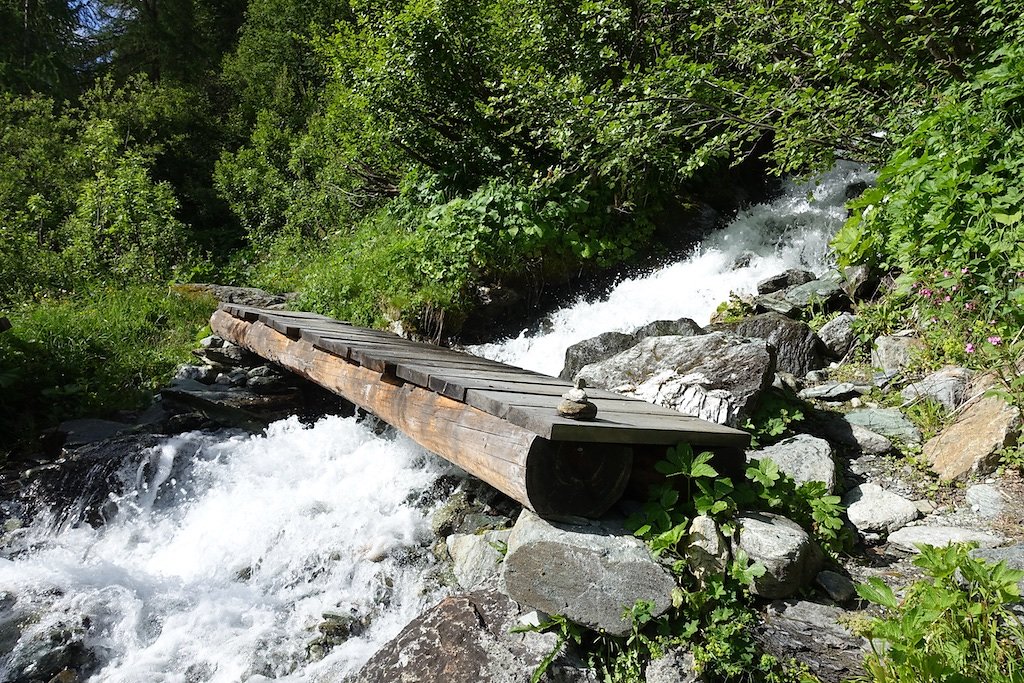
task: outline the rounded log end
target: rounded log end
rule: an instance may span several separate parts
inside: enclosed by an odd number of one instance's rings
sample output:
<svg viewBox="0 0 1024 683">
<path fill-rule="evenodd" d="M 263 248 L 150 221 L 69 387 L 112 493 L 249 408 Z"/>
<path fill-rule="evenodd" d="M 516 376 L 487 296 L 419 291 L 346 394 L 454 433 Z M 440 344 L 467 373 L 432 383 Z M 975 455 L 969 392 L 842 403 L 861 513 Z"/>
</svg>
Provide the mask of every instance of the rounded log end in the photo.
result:
<svg viewBox="0 0 1024 683">
<path fill-rule="evenodd" d="M 529 506 L 540 516 L 556 520 L 577 517 L 597 518 L 603 515 L 623 495 L 631 475 L 633 460 L 632 449 L 629 445 L 567 442 L 553 442 L 537 438 L 526 460 L 526 487 Z"/>
</svg>

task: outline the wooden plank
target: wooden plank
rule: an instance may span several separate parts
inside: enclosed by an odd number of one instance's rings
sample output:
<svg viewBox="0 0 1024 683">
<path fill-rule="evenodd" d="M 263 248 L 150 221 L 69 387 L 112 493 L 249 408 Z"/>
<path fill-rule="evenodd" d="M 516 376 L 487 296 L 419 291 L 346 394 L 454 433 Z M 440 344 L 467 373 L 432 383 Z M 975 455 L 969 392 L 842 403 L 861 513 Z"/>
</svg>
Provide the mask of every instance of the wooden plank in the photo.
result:
<svg viewBox="0 0 1024 683">
<path fill-rule="evenodd" d="M 749 435 L 744 432 L 693 418 L 689 421 L 680 421 L 670 425 L 662 420 L 646 420 L 640 415 L 611 412 L 601 415 L 592 421 L 577 421 L 561 418 L 548 409 L 533 407 L 511 407 L 504 418 L 511 423 L 537 433 L 553 441 L 650 444 L 669 445 L 682 442 L 708 446 L 724 446 L 746 448 L 749 444 Z"/>
<path fill-rule="evenodd" d="M 393 374 L 401 361 L 425 362 L 432 364 L 444 364 L 451 367 L 486 369 L 495 373 L 516 372 L 514 368 L 503 367 L 485 359 L 448 352 L 433 352 L 422 349 L 408 349 L 361 345 L 353 345 L 350 349 L 349 357 L 364 366 L 378 371 Z"/>
<path fill-rule="evenodd" d="M 477 389 L 469 389 L 466 394 L 464 402 L 498 417 L 505 417 L 509 409 L 517 406 L 526 407 L 549 408 L 554 412 L 562 398 L 560 394 L 547 394 L 512 391 L 493 391 Z M 632 414 L 674 423 L 698 420 L 698 419 L 661 406 L 657 406 L 641 400 L 613 394 L 611 398 L 590 396 L 590 400 L 597 406 L 599 418 L 607 413 Z"/>
<path fill-rule="evenodd" d="M 603 444 L 593 447 L 583 444 L 554 444 L 525 429 L 416 385 L 381 382 L 375 372 L 347 362 L 305 340 L 293 340 L 261 322 L 247 322 L 219 310 L 211 317 L 211 326 L 217 334 L 344 397 L 406 433 L 424 447 L 438 453 L 532 509 L 547 517 L 600 516 L 623 494 L 632 465 L 632 451 Z"/>
<path fill-rule="evenodd" d="M 564 384 L 551 384 L 560 380 L 510 366 L 503 366 L 509 371 L 497 372 L 492 368 L 447 367 L 437 364 L 399 361 L 394 374 L 404 380 L 429 388 L 432 378 L 437 386 L 442 387 L 437 392 L 462 401 L 468 386 L 477 386 L 481 388 L 493 388 L 500 386 L 545 387 L 565 393 L 570 387 Z M 446 391 L 442 389 L 446 386 L 451 387 Z"/>
</svg>

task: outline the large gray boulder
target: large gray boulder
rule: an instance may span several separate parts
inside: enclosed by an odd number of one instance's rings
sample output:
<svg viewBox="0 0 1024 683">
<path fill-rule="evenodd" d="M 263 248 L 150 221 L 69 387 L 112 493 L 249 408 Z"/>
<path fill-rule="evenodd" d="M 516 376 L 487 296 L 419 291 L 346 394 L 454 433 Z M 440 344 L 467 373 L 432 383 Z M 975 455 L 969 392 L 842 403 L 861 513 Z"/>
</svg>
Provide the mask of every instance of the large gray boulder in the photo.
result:
<svg viewBox="0 0 1024 683">
<path fill-rule="evenodd" d="M 579 370 L 589 364 L 604 360 L 633 346 L 645 338 L 659 336 L 692 336 L 702 334 L 706 331 L 690 318 L 681 318 L 677 320 L 657 320 L 640 327 L 631 333 L 615 332 L 607 332 L 574 344 L 566 350 L 564 365 L 558 377 L 568 380 L 574 379 Z"/>
<path fill-rule="evenodd" d="M 770 294 L 815 280 L 815 274 L 809 271 L 797 269 L 790 269 L 761 281 L 757 285 L 757 293 L 763 295 Z"/>
<path fill-rule="evenodd" d="M 853 327 L 855 316 L 845 311 L 821 327 L 818 331 L 818 336 L 834 357 L 841 358 L 847 354 L 856 339 L 856 334 Z"/>
<path fill-rule="evenodd" d="M 528 683 L 532 673 L 556 644 L 558 638 L 552 633 L 512 633 L 522 615 L 521 607 L 490 585 L 473 592 L 449 597 L 413 620 L 393 639 L 379 650 L 354 677 L 353 683 L 479 683 L 484 680 L 493 683 Z M 571 658 L 559 656 L 540 680 L 546 683 L 579 683 L 596 680 L 592 672 L 577 666 Z"/>
<path fill-rule="evenodd" d="M 963 479 L 972 475 L 983 476 L 993 471 L 998 465 L 1001 449 L 1018 442 L 1022 426 L 1020 411 L 999 396 L 984 396 L 967 406 L 954 422 L 924 445 L 923 454 L 933 470 L 945 481 Z M 993 384 L 989 381 L 982 381 L 973 389 L 976 394 L 980 394 Z"/>
<path fill-rule="evenodd" d="M 908 385 L 901 391 L 901 397 L 908 402 L 923 398 L 929 399 L 941 404 L 949 411 L 955 410 L 963 403 L 967 396 L 967 391 L 970 380 L 970 371 L 964 368 L 956 367 L 947 367 L 930 374 L 919 381 Z"/>
<path fill-rule="evenodd" d="M 726 330 L 739 336 L 763 339 L 769 342 L 776 350 L 776 371 L 792 373 L 798 377 L 804 377 L 809 371 L 825 367 L 830 351 L 806 323 L 792 319 L 778 313 L 765 313 L 729 323 L 719 323 L 710 327 L 709 330 Z"/>
<path fill-rule="evenodd" d="M 889 438 L 909 444 L 919 444 L 923 441 L 920 430 L 896 408 L 862 408 L 850 411 L 846 414 L 844 419 L 851 424 L 858 425 Z"/>
<path fill-rule="evenodd" d="M 988 532 L 965 528 L 949 526 L 922 526 L 905 527 L 889 535 L 888 542 L 893 545 L 909 552 L 919 552 L 918 545 L 945 546 L 956 543 L 977 543 L 980 548 L 993 548 L 1004 543 L 1003 538 Z"/>
<path fill-rule="evenodd" d="M 759 512 L 745 512 L 737 515 L 738 540 L 737 548 L 745 552 L 752 563 L 760 563 L 766 570 L 762 576 L 754 579 L 750 592 L 761 597 L 774 599 L 790 597 L 811 584 L 821 566 L 823 555 L 820 549 L 807 532 L 791 520 L 778 514 Z"/>
<path fill-rule="evenodd" d="M 587 380 L 589 386 L 603 388 L 634 396 L 721 424 L 738 425 L 751 413 L 761 393 L 770 386 L 775 373 L 774 349 L 764 340 L 739 337 L 725 332 L 715 332 L 692 337 L 672 336 L 652 337 L 604 361 L 585 366 L 577 375 Z"/>
<path fill-rule="evenodd" d="M 838 283 L 831 279 L 818 279 L 797 286 L 787 290 L 782 298 L 788 303 L 800 309 L 804 309 L 813 305 L 825 311 L 841 310 L 849 307 L 850 302 L 849 298 Z"/>
<path fill-rule="evenodd" d="M 919 517 L 920 513 L 917 506 L 913 502 L 874 483 L 865 483 L 850 490 L 843 498 L 843 503 L 846 507 L 848 519 L 861 534 L 891 534 Z"/>
<path fill-rule="evenodd" d="M 629 634 L 632 624 L 622 615 L 640 599 L 654 603 L 653 615 L 660 615 L 669 609 L 676 584 L 672 575 L 652 558 L 646 545 L 614 523 L 565 524 L 548 521 L 525 509 L 513 529 L 508 541 L 508 550 L 502 572 L 507 594 L 519 603 L 553 614 L 563 614 L 571 620 L 593 629 L 619 636 Z"/>
<path fill-rule="evenodd" d="M 601 334 L 574 344 L 567 348 L 565 355 L 564 366 L 558 377 L 568 380 L 573 379 L 578 371 L 586 365 L 606 359 L 635 345 L 638 341 L 633 334 L 612 331 Z"/>
<path fill-rule="evenodd" d="M 900 371 L 909 365 L 926 347 L 922 339 L 913 336 L 893 335 L 891 336 L 880 336 L 875 340 L 871 354 L 871 364 L 888 374 Z"/>
<path fill-rule="evenodd" d="M 781 472 L 791 477 L 798 485 L 813 481 L 825 482 L 829 492 L 834 492 L 837 484 L 836 465 L 833 456 L 833 450 L 828 441 L 806 434 L 800 434 L 763 449 L 755 451 L 748 451 L 746 455 L 748 461 L 770 459 L 778 465 Z"/>
</svg>

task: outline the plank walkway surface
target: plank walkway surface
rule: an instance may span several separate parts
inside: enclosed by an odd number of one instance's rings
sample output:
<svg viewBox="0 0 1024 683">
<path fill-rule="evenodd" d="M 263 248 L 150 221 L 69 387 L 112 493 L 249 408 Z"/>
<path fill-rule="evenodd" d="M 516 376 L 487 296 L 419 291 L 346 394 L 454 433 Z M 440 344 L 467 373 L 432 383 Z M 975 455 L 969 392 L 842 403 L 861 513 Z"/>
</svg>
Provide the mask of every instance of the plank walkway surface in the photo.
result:
<svg viewBox="0 0 1024 683">
<path fill-rule="evenodd" d="M 210 320 L 215 333 L 336 392 L 408 434 L 416 441 L 468 470 L 540 513 L 552 516 L 598 516 L 622 494 L 632 464 L 632 446 L 688 443 L 699 447 L 744 448 L 750 443 L 748 434 L 640 400 L 597 389 L 586 389 L 599 411 L 596 420 L 577 421 L 560 417 L 555 410 L 563 394 L 573 386 L 567 381 L 450 349 L 406 339 L 387 332 L 362 328 L 312 313 L 260 309 L 224 303 Z"/>
</svg>

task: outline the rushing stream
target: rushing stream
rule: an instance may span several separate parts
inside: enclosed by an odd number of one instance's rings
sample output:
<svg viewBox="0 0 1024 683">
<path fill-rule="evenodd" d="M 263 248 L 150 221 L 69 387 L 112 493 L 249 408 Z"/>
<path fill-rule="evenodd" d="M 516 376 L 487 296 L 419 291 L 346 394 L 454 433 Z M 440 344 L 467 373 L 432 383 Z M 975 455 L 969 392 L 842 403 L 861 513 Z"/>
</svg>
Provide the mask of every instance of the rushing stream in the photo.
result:
<svg viewBox="0 0 1024 683">
<path fill-rule="evenodd" d="M 861 165 L 841 164 L 815 182 L 789 183 L 779 199 L 744 210 L 727 226 L 696 247 L 688 257 L 652 272 L 621 280 L 605 297 L 590 301 L 581 299 L 549 315 L 540 326 L 544 331 L 536 335 L 526 331 L 512 339 L 468 348 L 473 353 L 555 376 L 563 366 L 565 350 L 572 344 L 608 331 L 630 332 L 651 321 L 690 318 L 704 326 L 719 305 L 732 293 L 752 293 L 759 281 L 790 268 L 800 268 L 820 274 L 833 264 L 828 242 L 846 218 L 847 189 L 854 183 L 871 182 L 875 177 Z"/>
<path fill-rule="evenodd" d="M 28 664 L 52 650 L 54 641 L 75 642 L 94 663 L 91 681 L 107 683 L 219 681 L 337 681 L 358 669 L 379 647 L 443 593 L 432 578 L 430 509 L 420 496 L 453 468 L 402 437 L 382 435 L 352 418 L 326 417 L 310 427 L 294 419 L 278 422 L 261 435 L 193 432 L 168 439 L 121 473 L 129 494 L 111 502 L 118 512 L 102 526 L 56 524 L 57 517 L 38 516 L 28 527 L 6 532 L 0 552 L 0 681 L 10 680 Z M 792 185 L 779 200 L 751 208 L 680 262 L 621 282 L 602 300 L 578 302 L 551 315 L 543 333 L 476 347 L 474 352 L 557 375 L 568 345 L 607 330 L 629 330 L 653 320 L 690 317 L 703 324 L 730 291 L 750 291 L 758 280 L 794 266 L 822 272 L 829 264 L 827 241 L 844 218 L 845 191 L 851 182 L 871 179 L 862 169 L 840 166 L 816 185 Z M 356 623 L 355 634 L 317 660 L 307 649 L 327 611 Z"/>
</svg>

